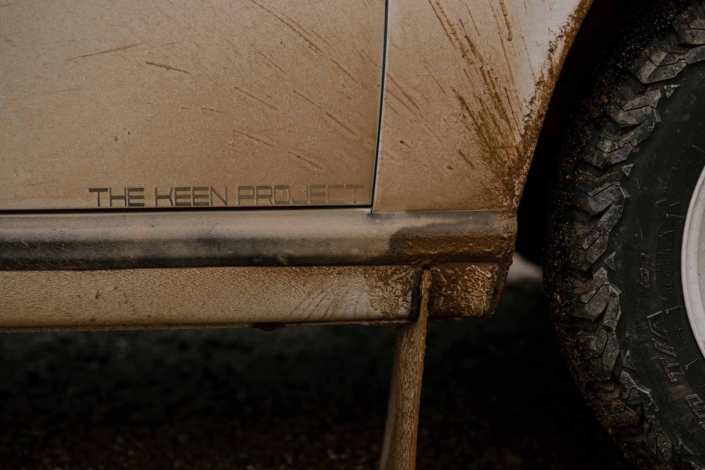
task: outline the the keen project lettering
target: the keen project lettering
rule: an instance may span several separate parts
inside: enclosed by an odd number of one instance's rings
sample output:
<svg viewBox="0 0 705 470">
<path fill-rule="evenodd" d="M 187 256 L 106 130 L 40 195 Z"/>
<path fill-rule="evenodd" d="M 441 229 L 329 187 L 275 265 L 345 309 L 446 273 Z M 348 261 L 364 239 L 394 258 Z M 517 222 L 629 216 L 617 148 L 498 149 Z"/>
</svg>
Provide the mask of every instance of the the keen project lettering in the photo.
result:
<svg viewBox="0 0 705 470">
<path fill-rule="evenodd" d="M 343 205 L 360 204 L 361 191 L 366 187 L 361 184 L 312 184 L 308 185 L 266 185 L 226 187 L 200 186 L 156 187 L 88 188 L 89 193 L 93 194 L 96 207 L 103 208 L 178 207 L 209 207 L 287 205 Z"/>
</svg>

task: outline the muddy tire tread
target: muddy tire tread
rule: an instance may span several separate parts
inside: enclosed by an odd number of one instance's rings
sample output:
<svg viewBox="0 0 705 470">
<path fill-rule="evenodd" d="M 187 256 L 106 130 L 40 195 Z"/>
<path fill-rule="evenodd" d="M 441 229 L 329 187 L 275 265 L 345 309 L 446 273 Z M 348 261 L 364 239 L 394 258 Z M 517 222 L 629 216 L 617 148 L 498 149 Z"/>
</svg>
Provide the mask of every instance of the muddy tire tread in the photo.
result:
<svg viewBox="0 0 705 470">
<path fill-rule="evenodd" d="M 616 332 L 621 313 L 620 289 L 609 279 L 618 251 L 611 246 L 610 237 L 623 215 L 629 196 L 622 183 L 630 177 L 632 166 L 639 163 L 638 146 L 651 136 L 660 121 L 658 105 L 676 93 L 677 85 L 671 83 L 687 66 L 705 60 L 705 7 L 699 2 L 672 20 L 673 29 L 646 47 L 628 68 L 618 85 L 608 96 L 598 123 L 577 148 L 577 162 L 571 162 L 571 197 L 560 217 L 555 217 L 556 227 L 549 228 L 554 244 L 559 245 L 561 274 L 547 279 L 557 317 L 558 337 L 578 385 L 601 421 L 632 461 L 645 468 L 682 469 L 703 469 L 688 458 L 693 454 L 679 439 L 676 443 L 662 428 L 658 408 L 648 388 L 637 383 L 629 372 L 633 368 L 630 351 L 621 349 Z"/>
</svg>

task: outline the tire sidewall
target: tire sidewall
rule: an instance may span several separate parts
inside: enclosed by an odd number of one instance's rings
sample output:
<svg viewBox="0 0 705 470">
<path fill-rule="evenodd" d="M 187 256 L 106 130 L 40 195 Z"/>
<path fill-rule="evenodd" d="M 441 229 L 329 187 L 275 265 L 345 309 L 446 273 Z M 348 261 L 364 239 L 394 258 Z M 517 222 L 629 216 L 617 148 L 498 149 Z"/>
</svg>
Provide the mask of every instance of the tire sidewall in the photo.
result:
<svg viewBox="0 0 705 470">
<path fill-rule="evenodd" d="M 696 63 L 671 82 L 679 86 L 673 96 L 658 107 L 661 120 L 651 135 L 626 162 L 631 165 L 629 175 L 621 184 L 628 194 L 622 220 L 611 235 L 609 250 L 615 253 L 614 273 L 609 274 L 613 283 L 620 291 L 621 318 L 617 330 L 621 358 L 614 372 L 626 369 L 638 384 L 649 389 L 660 414 L 661 425 L 684 456 L 705 455 L 705 361 L 693 334 L 685 307 L 681 279 L 681 254 L 685 219 L 694 189 L 705 164 L 705 153 L 694 147 L 705 149 L 705 66 Z"/>
</svg>

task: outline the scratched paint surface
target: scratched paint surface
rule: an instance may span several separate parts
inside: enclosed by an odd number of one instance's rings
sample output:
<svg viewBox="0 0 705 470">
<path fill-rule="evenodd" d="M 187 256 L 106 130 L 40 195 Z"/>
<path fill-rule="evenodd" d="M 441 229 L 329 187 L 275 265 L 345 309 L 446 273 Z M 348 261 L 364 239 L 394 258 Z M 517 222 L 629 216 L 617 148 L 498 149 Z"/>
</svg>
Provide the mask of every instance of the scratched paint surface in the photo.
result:
<svg viewBox="0 0 705 470">
<path fill-rule="evenodd" d="M 113 207 L 125 207 L 125 188 L 145 188 L 129 194 L 134 207 L 171 207 L 178 187 L 181 205 L 224 205 L 226 187 L 228 205 L 272 205 L 274 186 L 280 186 L 276 199 L 284 205 L 296 199 L 301 204 L 370 204 L 378 121 L 384 29 L 384 0 L 338 0 L 334 2 L 283 2 L 275 0 L 212 0 L 189 2 L 122 0 L 21 0 L 1 6 L 0 30 L 0 209 L 94 208 L 102 196 L 102 207 L 110 207 L 109 193 L 89 193 L 88 188 L 107 188 L 114 193 Z M 155 201 L 154 188 L 172 195 Z M 238 186 L 246 187 L 239 199 Z"/>
<path fill-rule="evenodd" d="M 582 0 L 390 0 L 388 48 L 381 143 L 374 208 L 378 211 L 482 209 L 516 209 L 541 122 L 566 47 L 590 2 Z"/>
</svg>

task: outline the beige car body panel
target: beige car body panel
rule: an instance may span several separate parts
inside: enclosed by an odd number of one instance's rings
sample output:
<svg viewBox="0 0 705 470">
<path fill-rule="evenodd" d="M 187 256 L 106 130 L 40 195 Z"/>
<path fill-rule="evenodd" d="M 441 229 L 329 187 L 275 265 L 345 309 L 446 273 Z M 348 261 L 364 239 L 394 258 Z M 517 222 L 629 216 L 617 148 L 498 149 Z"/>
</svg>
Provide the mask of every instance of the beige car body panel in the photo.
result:
<svg viewBox="0 0 705 470">
<path fill-rule="evenodd" d="M 390 0 L 383 120 L 374 207 L 375 211 L 482 210 L 516 210 L 551 93 L 568 49 L 591 2 L 584 0 Z"/>
<path fill-rule="evenodd" d="M 81 271 L 76 270 L 0 272 L 0 285 L 14 294 L 4 299 L 1 331 L 16 331 L 90 329 L 144 329 L 249 326 L 269 324 L 336 323 L 402 323 L 413 319 L 415 289 L 420 281 L 422 268 L 410 266 L 331 266 L 327 267 L 239 267 L 132 269 Z M 458 295 L 467 308 L 466 316 L 479 316 L 488 311 L 493 300 L 492 291 L 498 280 L 498 266 L 492 263 L 479 263 L 470 265 L 435 267 L 433 273 L 439 277 L 461 274 L 471 280 L 472 289 L 454 293 L 456 282 L 440 283 L 432 293 L 431 302 L 435 302 L 437 316 L 453 315 Z"/>
<path fill-rule="evenodd" d="M 590 3 L 586 0 L 381 0 L 303 3 L 266 1 L 206 2 L 44 2 L 25 0 L 2 8 L 0 26 L 0 127 L 0 327 L 10 331 L 95 328 L 147 328 L 338 322 L 386 323 L 408 321 L 418 313 L 420 272 L 431 271 L 428 309 L 431 317 L 490 316 L 501 293 L 516 234 L 516 210 L 543 118 L 565 55 Z M 335 204 L 339 209 L 292 207 Z M 273 204 L 283 211 L 255 210 Z"/>
<path fill-rule="evenodd" d="M 0 210 L 185 207 L 279 205 L 370 205 L 375 161 L 384 39 L 385 0 L 339 0 L 324 9 L 319 2 L 239 1 L 216 0 L 185 2 L 122 0 L 25 0 L 2 6 L 0 28 L 4 41 L 0 42 L 0 89 L 2 141 L 0 148 Z"/>
<path fill-rule="evenodd" d="M 409 320 L 412 312 L 412 293 L 421 271 L 410 267 L 389 266 L 349 267 L 239 267 L 132 269 L 85 271 L 44 271 L 0 272 L 0 283 L 15 293 L 4 306 L 3 329 L 13 330 L 91 327 L 97 329 L 191 327 L 213 327 L 237 324 L 243 326 L 267 323 L 289 323 L 343 321 L 353 322 Z M 260 298 L 257 302 L 250 301 L 254 293 Z M 57 311 L 64 313 L 58 319 Z"/>
</svg>

